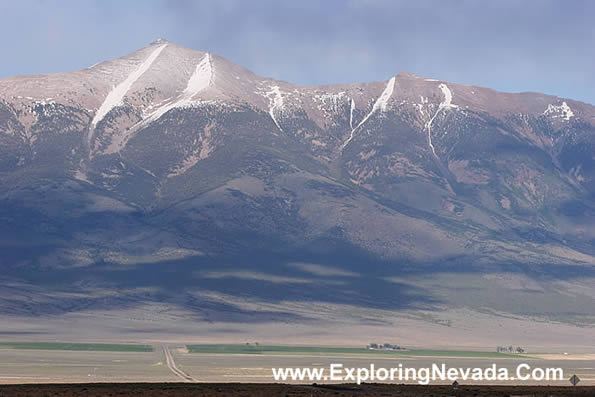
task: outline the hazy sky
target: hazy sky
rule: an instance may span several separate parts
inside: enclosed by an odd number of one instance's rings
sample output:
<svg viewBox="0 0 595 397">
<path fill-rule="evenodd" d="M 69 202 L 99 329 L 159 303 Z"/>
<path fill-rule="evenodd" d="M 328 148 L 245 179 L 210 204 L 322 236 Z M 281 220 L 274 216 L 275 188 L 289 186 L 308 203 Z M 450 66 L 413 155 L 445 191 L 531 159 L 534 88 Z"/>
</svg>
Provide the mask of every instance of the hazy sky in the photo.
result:
<svg viewBox="0 0 595 397">
<path fill-rule="evenodd" d="M 454 1 L 336 0 L 204 0 L 200 1 L 102 0 L 1 0 L 0 5 L 0 55 L 0 77 L 21 74 L 49 73 L 84 68 L 100 61 L 125 55 L 158 38 L 165 38 L 184 46 L 216 53 L 261 75 L 289 81 L 298 84 L 324 84 L 347 82 L 385 80 L 401 71 L 448 81 L 485 86 L 505 91 L 538 91 L 595 103 L 595 1 L 583 0 Z"/>
</svg>

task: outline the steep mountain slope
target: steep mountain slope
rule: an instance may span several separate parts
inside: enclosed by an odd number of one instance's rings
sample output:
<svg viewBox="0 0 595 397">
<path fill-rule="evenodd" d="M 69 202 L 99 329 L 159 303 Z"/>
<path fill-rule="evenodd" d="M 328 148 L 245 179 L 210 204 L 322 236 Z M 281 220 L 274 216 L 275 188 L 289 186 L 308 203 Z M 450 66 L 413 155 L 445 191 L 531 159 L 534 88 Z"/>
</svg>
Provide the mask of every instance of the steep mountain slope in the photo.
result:
<svg viewBox="0 0 595 397">
<path fill-rule="evenodd" d="M 176 302 L 188 306 L 194 289 L 273 301 L 301 299 L 395 309 L 428 308 L 440 303 L 460 305 L 464 298 L 438 297 L 423 285 L 408 283 L 422 275 L 466 274 L 476 281 L 486 275 L 505 274 L 549 283 L 566 279 L 570 291 L 579 278 L 593 278 L 595 271 L 595 106 L 537 93 L 507 94 L 480 87 L 464 86 L 400 73 L 384 82 L 305 87 L 258 76 L 213 54 L 191 50 L 160 40 L 130 55 L 79 71 L 53 75 L 14 77 L 0 80 L 0 243 L 3 253 L 0 264 L 6 276 L 51 289 L 77 285 L 83 295 L 91 284 L 116 289 L 151 287 L 162 291 L 148 296 L 124 295 L 133 300 L 170 299 L 167 282 L 181 283 Z M 4 300 L 3 311 L 42 312 L 48 308 L 35 302 L 23 307 L 21 301 Z M 338 279 L 300 270 L 289 264 L 311 262 L 320 269 L 340 269 Z M 573 315 L 563 303 L 554 316 L 591 318 L 595 313 L 582 303 Z M 481 306 L 521 313 L 492 295 Z M 99 304 L 95 299 L 77 298 L 64 312 Z M 543 315 L 543 306 L 523 307 L 522 315 Z M 327 285 L 303 292 L 304 282 Z M 594 294 L 580 293 L 581 298 L 593 303 Z"/>
</svg>

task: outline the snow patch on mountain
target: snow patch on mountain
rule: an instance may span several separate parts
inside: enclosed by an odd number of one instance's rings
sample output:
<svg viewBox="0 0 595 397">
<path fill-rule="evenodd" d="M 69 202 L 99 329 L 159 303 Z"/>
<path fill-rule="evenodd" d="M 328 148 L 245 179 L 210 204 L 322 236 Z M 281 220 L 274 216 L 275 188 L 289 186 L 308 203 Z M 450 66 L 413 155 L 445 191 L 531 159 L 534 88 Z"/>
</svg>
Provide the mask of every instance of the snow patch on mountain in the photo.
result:
<svg viewBox="0 0 595 397">
<path fill-rule="evenodd" d="M 189 80 L 186 88 L 184 91 L 183 96 L 187 96 L 191 97 L 198 93 L 209 86 L 211 84 L 213 76 L 213 71 L 211 57 L 209 53 L 207 53 L 198 65 Z"/>
<path fill-rule="evenodd" d="M 104 154 L 116 153 L 120 151 L 126 144 L 135 131 L 157 120 L 172 109 L 176 108 L 189 107 L 194 105 L 194 97 L 199 93 L 210 86 L 212 83 L 214 73 L 210 55 L 208 52 L 197 65 L 194 71 L 190 77 L 184 90 L 179 96 L 172 100 L 167 101 L 165 104 L 160 106 L 145 117 L 137 124 L 130 129 L 129 133 L 118 136 L 113 136 L 111 143 L 106 150 Z"/>
<path fill-rule="evenodd" d="M 440 109 L 447 108 L 456 108 L 459 106 L 452 104 L 452 93 L 446 84 L 442 83 L 439 86 L 444 95 L 444 101 L 441 102 L 439 106 Z"/>
<path fill-rule="evenodd" d="M 348 102 L 350 98 L 348 98 L 345 91 L 341 91 L 336 93 L 328 93 L 316 95 L 312 97 L 313 102 L 314 102 L 318 105 L 317 108 L 323 113 L 326 120 L 332 119 L 336 115 L 342 113 L 345 106 Z"/>
<path fill-rule="evenodd" d="M 202 59 L 196 67 L 193 73 L 189 79 L 186 87 L 180 96 L 168 103 L 158 108 L 142 121 L 141 124 L 144 125 L 148 124 L 157 120 L 166 113 L 174 108 L 181 107 L 192 104 L 192 100 L 197 94 L 210 86 L 213 79 L 213 70 L 210 53 L 207 53 Z"/>
<path fill-rule="evenodd" d="M 88 143 L 90 148 L 94 130 L 99 122 L 104 119 L 107 114 L 115 107 L 121 105 L 125 96 L 136 81 L 149 69 L 152 64 L 167 45 L 168 44 L 163 44 L 154 50 L 140 65 L 119 84 L 110 91 L 92 119 L 90 131 L 87 138 Z"/>
<path fill-rule="evenodd" d="M 386 109 L 389 98 L 392 96 L 394 89 L 395 81 L 395 77 L 392 77 L 387 84 L 384 90 L 381 95 L 375 103 L 372 111 L 378 110 L 379 109 L 384 112 Z"/>
<path fill-rule="evenodd" d="M 342 144 L 341 149 L 342 150 L 346 147 L 353 138 L 356 130 L 360 127 L 378 110 L 385 112 L 387 108 L 388 101 L 392 95 L 394 91 L 395 77 L 392 77 L 388 82 L 380 96 L 378 97 L 373 106 L 371 111 L 364 117 L 356 127 L 351 130 L 349 138 Z"/>
<path fill-rule="evenodd" d="M 340 92 L 336 93 L 327 93 L 319 95 L 315 95 L 312 99 L 316 102 L 320 102 L 323 104 L 339 105 L 343 100 L 344 99 L 346 94 L 344 90 Z"/>
<path fill-rule="evenodd" d="M 272 86 L 270 91 L 268 91 L 267 96 L 270 102 L 269 109 L 269 113 L 272 119 L 279 130 L 283 133 L 283 130 L 280 125 L 277 119 L 276 113 L 282 113 L 284 110 L 284 103 L 281 91 L 279 86 Z"/>
<path fill-rule="evenodd" d="M 350 116 L 349 125 L 352 130 L 353 130 L 353 118 L 355 107 L 355 102 L 353 98 L 352 97 L 350 104 Z"/>
<path fill-rule="evenodd" d="M 426 124 L 428 144 L 433 154 L 437 157 L 436 151 L 434 146 L 432 142 L 431 131 L 432 124 L 437 115 L 444 109 L 454 109 L 459 107 L 456 105 L 452 104 L 452 100 L 453 96 L 452 93 L 446 84 L 442 83 L 438 86 L 442 92 L 444 96 L 444 100 L 439 104 L 438 108 L 434 114 Z"/>
<path fill-rule="evenodd" d="M 561 105 L 555 105 L 549 104 L 547 108 L 542 115 L 553 117 L 551 118 L 560 118 L 564 120 L 568 121 L 575 116 L 572 110 L 564 100 Z"/>
</svg>

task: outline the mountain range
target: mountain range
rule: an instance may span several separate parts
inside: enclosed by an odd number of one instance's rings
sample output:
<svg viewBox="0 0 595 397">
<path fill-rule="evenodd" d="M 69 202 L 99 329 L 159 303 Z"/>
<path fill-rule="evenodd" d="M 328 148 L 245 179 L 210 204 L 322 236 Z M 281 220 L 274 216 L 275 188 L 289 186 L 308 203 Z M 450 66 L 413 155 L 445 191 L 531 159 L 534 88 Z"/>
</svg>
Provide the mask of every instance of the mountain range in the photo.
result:
<svg viewBox="0 0 595 397">
<path fill-rule="evenodd" d="M 485 88 L 445 82 L 401 72 L 382 82 L 302 86 L 259 76 L 217 55 L 184 48 L 163 39 L 129 55 L 74 72 L 0 79 L 0 282 L 0 315 L 28 318 L 137 307 L 150 303 L 162 303 L 194 313 L 197 321 L 252 323 L 276 322 L 303 323 L 315 318 L 307 308 L 316 303 L 399 313 L 439 313 L 443 308 L 469 310 L 497 318 L 505 315 L 591 328 L 595 320 L 595 105 L 538 93 L 504 93 Z M 259 310 L 245 305 L 257 301 Z"/>
</svg>

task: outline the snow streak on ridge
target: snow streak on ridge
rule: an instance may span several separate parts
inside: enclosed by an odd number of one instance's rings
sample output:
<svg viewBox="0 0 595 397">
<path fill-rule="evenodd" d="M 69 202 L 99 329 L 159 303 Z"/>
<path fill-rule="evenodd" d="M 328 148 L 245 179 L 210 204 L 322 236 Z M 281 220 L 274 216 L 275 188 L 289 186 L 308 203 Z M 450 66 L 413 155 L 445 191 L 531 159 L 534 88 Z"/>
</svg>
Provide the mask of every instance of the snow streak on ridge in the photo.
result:
<svg viewBox="0 0 595 397">
<path fill-rule="evenodd" d="M 211 57 L 210 53 L 206 53 L 202 60 L 197 66 L 195 70 L 190 78 L 184 91 L 183 95 L 192 97 L 199 92 L 206 88 L 211 84 L 213 76 L 213 71 Z"/>
<path fill-rule="evenodd" d="M 276 111 L 282 112 L 284 109 L 284 105 L 282 95 L 279 86 L 272 86 L 270 91 L 269 91 L 266 96 L 273 95 L 272 103 L 269 107 L 269 113 L 271 117 L 275 124 L 282 133 L 283 131 L 275 115 Z"/>
<path fill-rule="evenodd" d="M 145 125 L 158 119 L 170 110 L 174 108 L 183 106 L 191 103 L 194 96 L 211 85 L 213 77 L 213 70 L 210 53 L 206 53 L 202 60 L 197 65 L 193 73 L 189 79 L 186 87 L 180 96 L 172 102 L 160 107 L 152 113 L 144 120 L 141 123 Z"/>
<path fill-rule="evenodd" d="M 442 83 L 438 86 L 442 92 L 444 96 L 444 100 L 440 103 L 438 108 L 434 115 L 430 119 L 426 124 L 428 141 L 428 144 L 433 154 L 437 157 L 434 145 L 433 146 L 431 135 L 431 127 L 434 120 L 439 113 L 443 109 L 453 109 L 459 106 L 452 104 L 452 93 L 446 84 Z"/>
<path fill-rule="evenodd" d="M 355 107 L 355 102 L 353 98 L 352 97 L 350 104 L 350 116 L 349 125 L 352 130 L 353 130 L 353 114 Z"/>
<path fill-rule="evenodd" d="M 105 152 L 106 154 L 119 152 L 126 144 L 135 131 L 144 126 L 152 122 L 157 120 L 167 112 L 177 107 L 181 107 L 192 103 L 194 96 L 211 85 L 213 78 L 213 70 L 210 53 L 206 53 L 202 59 L 197 65 L 194 71 L 190 77 L 184 90 L 178 97 L 166 104 L 158 108 L 130 129 L 129 133 L 123 136 L 117 138 L 113 136 L 112 142 Z"/>
<path fill-rule="evenodd" d="M 113 108 L 122 104 L 123 99 L 134 83 L 149 69 L 151 65 L 156 59 L 167 44 L 163 44 L 157 48 L 131 73 L 119 84 L 110 91 L 96 113 L 91 123 L 91 127 L 87 139 L 90 148 L 93 136 L 93 132 L 97 125 Z"/>
<path fill-rule="evenodd" d="M 381 110 L 382 112 L 386 111 L 388 101 L 392 95 L 394 90 L 395 81 L 395 77 L 392 77 L 388 82 L 385 88 L 380 96 L 375 102 L 371 111 L 362 119 L 358 125 L 354 128 L 350 125 L 352 129 L 349 138 L 345 141 L 341 147 L 342 151 L 347 145 L 353 139 L 355 131 L 365 123 L 371 116 L 374 113 L 378 110 Z M 354 103 L 352 99 L 352 104 L 351 113 L 353 113 L 353 107 Z M 349 123 L 352 124 L 352 118 Z"/>
<path fill-rule="evenodd" d="M 394 89 L 395 81 L 395 77 L 392 77 L 387 84 L 387 85 L 381 95 L 375 103 L 372 112 L 378 109 L 384 112 L 386 109 L 389 98 L 392 96 Z M 363 124 L 363 120 L 360 124 Z"/>
</svg>

